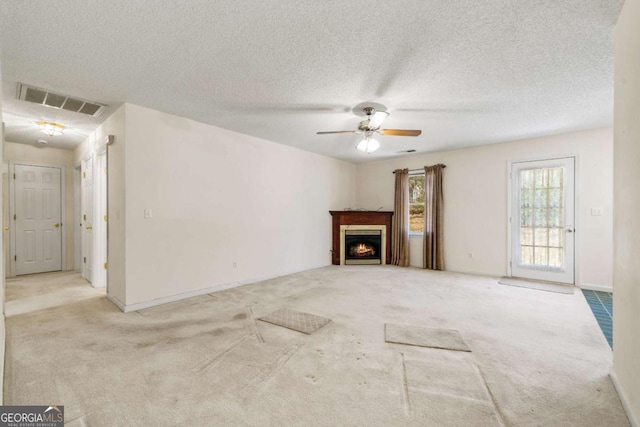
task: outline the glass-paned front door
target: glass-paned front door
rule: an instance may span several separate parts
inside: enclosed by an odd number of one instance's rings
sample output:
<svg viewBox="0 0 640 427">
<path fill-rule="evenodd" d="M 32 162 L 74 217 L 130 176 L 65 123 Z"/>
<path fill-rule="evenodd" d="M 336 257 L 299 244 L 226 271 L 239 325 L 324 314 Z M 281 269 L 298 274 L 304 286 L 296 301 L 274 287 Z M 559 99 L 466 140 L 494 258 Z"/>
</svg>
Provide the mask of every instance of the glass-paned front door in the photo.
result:
<svg viewBox="0 0 640 427">
<path fill-rule="evenodd" d="M 512 232 L 512 275 L 517 277 L 573 283 L 573 256 L 574 252 L 573 205 L 573 168 L 574 158 L 543 161 L 514 163 L 512 167 L 512 210 L 511 214 Z"/>
</svg>

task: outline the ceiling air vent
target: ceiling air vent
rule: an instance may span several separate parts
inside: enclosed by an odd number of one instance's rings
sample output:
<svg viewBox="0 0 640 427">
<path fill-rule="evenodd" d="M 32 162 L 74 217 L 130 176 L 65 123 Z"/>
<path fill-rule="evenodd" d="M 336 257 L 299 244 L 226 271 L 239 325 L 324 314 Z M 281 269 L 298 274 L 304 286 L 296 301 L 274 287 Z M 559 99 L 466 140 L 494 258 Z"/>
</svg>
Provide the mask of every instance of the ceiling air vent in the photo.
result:
<svg viewBox="0 0 640 427">
<path fill-rule="evenodd" d="M 109 106 L 102 104 L 59 94 L 20 83 L 18 83 L 17 90 L 17 99 L 42 105 L 79 113 L 95 117 L 97 117 Z"/>
</svg>

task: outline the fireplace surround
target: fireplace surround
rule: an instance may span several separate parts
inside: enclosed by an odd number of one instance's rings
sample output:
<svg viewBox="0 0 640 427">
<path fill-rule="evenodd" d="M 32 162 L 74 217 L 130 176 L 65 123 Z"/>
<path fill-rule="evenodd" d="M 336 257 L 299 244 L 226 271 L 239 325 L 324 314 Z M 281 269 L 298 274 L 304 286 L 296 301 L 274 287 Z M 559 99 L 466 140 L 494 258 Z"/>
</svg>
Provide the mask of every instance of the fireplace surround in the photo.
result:
<svg viewBox="0 0 640 427">
<path fill-rule="evenodd" d="M 391 252 L 391 218 L 394 212 L 382 211 L 330 211 L 332 218 L 332 234 L 333 238 L 332 247 L 332 263 L 336 265 L 363 264 L 390 264 Z M 349 245 L 352 240 L 357 245 L 362 244 L 366 246 L 354 249 Z"/>
</svg>

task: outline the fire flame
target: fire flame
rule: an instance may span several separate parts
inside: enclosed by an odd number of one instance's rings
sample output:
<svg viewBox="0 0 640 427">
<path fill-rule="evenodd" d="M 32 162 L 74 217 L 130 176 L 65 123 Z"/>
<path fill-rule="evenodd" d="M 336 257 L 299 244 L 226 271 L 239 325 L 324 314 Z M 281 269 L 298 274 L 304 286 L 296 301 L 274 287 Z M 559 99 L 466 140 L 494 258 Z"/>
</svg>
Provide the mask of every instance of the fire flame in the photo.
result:
<svg viewBox="0 0 640 427">
<path fill-rule="evenodd" d="M 360 257 L 369 256 L 374 256 L 375 254 L 375 250 L 373 246 L 364 244 L 365 243 L 359 243 L 355 248 L 355 255 Z"/>
</svg>

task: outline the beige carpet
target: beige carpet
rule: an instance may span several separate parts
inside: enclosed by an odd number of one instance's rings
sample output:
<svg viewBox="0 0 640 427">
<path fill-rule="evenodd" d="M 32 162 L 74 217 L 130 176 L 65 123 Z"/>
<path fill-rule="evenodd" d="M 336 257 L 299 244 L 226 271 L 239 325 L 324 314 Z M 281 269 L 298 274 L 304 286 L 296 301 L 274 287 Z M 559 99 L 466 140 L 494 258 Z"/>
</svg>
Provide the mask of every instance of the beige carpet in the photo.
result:
<svg viewBox="0 0 640 427">
<path fill-rule="evenodd" d="M 611 352 L 579 290 L 573 296 L 497 285 L 496 279 L 389 266 L 330 266 L 125 315 L 104 297 L 7 318 L 5 405 L 64 403 L 68 426 L 206 425 L 239 426 L 293 425 L 298 426 L 514 425 L 521 426 L 628 426 L 626 417 L 608 375 L 612 359 Z M 390 344 L 384 342 L 384 323 L 414 324 L 462 331 L 472 353 Z M 310 336 L 254 321 L 282 307 L 332 318 L 331 324 Z"/>
</svg>

